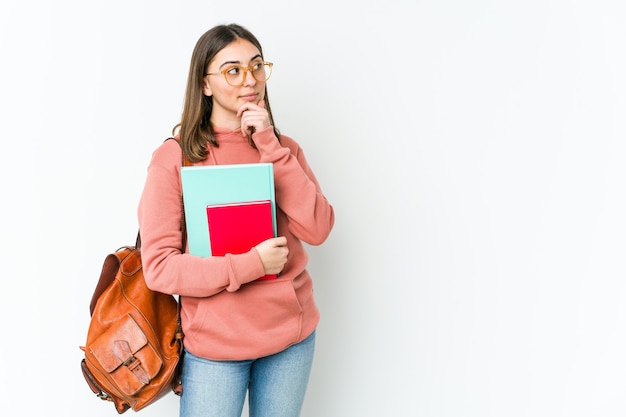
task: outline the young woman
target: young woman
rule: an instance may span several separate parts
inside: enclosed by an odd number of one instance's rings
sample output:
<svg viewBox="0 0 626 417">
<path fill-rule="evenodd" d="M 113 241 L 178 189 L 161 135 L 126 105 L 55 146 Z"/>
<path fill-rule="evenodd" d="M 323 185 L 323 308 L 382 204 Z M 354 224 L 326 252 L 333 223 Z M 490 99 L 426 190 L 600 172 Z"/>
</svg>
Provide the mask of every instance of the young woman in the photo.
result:
<svg viewBox="0 0 626 417">
<path fill-rule="evenodd" d="M 274 124 L 266 87 L 273 63 L 265 61 L 260 43 L 252 33 L 237 24 L 215 26 L 199 38 L 192 55 L 181 121 L 173 130 L 180 144 L 173 140 L 166 141 L 153 152 L 138 210 L 144 272 L 147 285 L 154 290 L 180 296 L 182 325 L 185 336 L 182 375 L 183 392 L 180 404 L 180 417 L 240 417 L 247 393 L 251 417 L 299 417 L 308 382 L 314 352 L 315 330 L 320 317 L 313 295 L 312 280 L 306 268 L 308 257 L 303 244 L 320 245 L 327 239 L 334 223 L 334 210 L 323 194 L 314 174 L 297 142 L 279 132 Z M 278 235 L 259 244 L 246 253 L 204 257 L 194 256 L 181 250 L 181 149 L 193 165 L 256 163 L 272 163 L 275 177 L 276 218 Z M 257 280 L 260 276 L 278 273 L 277 280 Z"/>
</svg>

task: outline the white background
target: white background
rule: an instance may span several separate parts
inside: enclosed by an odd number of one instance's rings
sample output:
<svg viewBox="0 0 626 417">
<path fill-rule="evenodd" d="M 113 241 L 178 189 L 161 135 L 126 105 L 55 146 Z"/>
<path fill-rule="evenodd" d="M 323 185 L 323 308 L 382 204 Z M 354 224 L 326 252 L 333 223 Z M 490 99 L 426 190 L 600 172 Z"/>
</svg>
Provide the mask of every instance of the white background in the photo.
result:
<svg viewBox="0 0 626 417">
<path fill-rule="evenodd" d="M 321 313 L 317 354 L 302 417 L 389 416 L 450 417 L 626 416 L 626 191 L 626 5 L 620 0 L 463 1 L 459 0 L 315 1 L 84 1 L 4 0 L 0 7 L 1 69 L 2 286 L 0 308 L 3 319 L 1 405 L 34 415 L 116 416 L 113 406 L 94 397 L 78 369 L 89 320 L 88 304 L 106 254 L 135 240 L 137 204 L 151 153 L 169 134 L 180 115 L 190 55 L 198 37 L 215 24 L 237 22 L 251 29 L 263 44 L 266 58 L 276 63 L 269 89 L 277 126 L 300 143 L 336 211 L 336 226 L 325 245 L 311 248 L 310 268 Z M 172 394 L 139 413 L 145 416 L 177 416 L 178 399 Z"/>
</svg>

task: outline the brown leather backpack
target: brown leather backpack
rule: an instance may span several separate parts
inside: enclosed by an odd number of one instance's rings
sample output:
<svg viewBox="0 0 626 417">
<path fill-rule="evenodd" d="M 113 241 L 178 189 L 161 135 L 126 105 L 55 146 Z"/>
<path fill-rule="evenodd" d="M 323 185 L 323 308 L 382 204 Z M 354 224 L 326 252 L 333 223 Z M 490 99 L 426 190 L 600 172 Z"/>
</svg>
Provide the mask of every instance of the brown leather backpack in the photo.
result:
<svg viewBox="0 0 626 417">
<path fill-rule="evenodd" d="M 138 236 L 136 246 L 125 246 L 106 257 L 100 278 L 90 304 L 91 321 L 89 326 L 86 344 L 80 348 L 86 353 L 81 362 L 82 372 L 92 391 L 101 399 L 114 402 L 117 411 L 120 415 L 130 408 L 137 411 L 156 401 L 171 391 L 179 395 L 183 392 L 179 376 L 180 372 L 183 335 L 180 324 L 180 307 L 174 296 L 153 291 L 146 286 L 143 275 L 140 250 L 140 237 Z"/>
<path fill-rule="evenodd" d="M 144 278 L 141 259 L 141 239 L 138 231 L 135 246 L 124 246 L 106 256 L 100 277 L 90 303 L 91 318 L 85 346 L 79 347 L 85 352 L 81 363 L 82 372 L 91 390 L 101 399 L 113 402 L 119 415 L 131 408 L 138 411 L 158 400 L 171 391 L 178 395 L 182 395 L 182 385 L 180 379 L 180 369 L 182 365 L 183 335 L 180 320 L 180 305 L 174 296 L 153 291 L 147 287 Z M 181 197 L 181 210 L 182 252 L 186 245 L 186 233 L 183 203 Z M 188 159 L 183 156 L 182 165 L 190 165 Z"/>
</svg>

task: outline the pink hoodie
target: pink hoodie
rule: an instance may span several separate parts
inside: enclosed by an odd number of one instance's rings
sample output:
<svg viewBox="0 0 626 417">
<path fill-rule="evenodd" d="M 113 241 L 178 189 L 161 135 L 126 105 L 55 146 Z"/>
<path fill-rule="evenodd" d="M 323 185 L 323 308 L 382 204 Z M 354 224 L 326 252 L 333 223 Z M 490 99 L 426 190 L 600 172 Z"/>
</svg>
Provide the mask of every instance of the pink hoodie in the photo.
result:
<svg viewBox="0 0 626 417">
<path fill-rule="evenodd" d="M 312 245 L 323 244 L 334 225 L 334 210 L 322 193 L 319 185 L 298 144 L 289 137 L 282 135 L 280 144 L 272 130 L 272 126 L 254 134 L 253 138 L 258 149 L 251 148 L 239 130 L 216 129 L 216 137 L 220 147 L 210 149 L 209 158 L 195 165 L 271 162 L 274 168 L 278 235 L 287 237 L 289 252 L 288 260 L 278 279 L 255 281 L 265 273 L 260 258 L 254 248 L 244 254 L 209 257 L 203 258 L 180 252 L 182 236 L 180 231 L 181 211 L 181 153 L 178 142 L 167 140 L 154 151 L 138 208 L 138 217 L 142 246 L 142 260 L 146 282 L 151 289 L 165 293 L 180 295 L 185 348 L 195 355 L 215 360 L 236 360 L 251 359 L 273 354 L 301 341 L 313 332 L 319 322 L 319 313 L 313 295 L 312 281 L 306 269 L 308 257 L 302 242 Z"/>
</svg>

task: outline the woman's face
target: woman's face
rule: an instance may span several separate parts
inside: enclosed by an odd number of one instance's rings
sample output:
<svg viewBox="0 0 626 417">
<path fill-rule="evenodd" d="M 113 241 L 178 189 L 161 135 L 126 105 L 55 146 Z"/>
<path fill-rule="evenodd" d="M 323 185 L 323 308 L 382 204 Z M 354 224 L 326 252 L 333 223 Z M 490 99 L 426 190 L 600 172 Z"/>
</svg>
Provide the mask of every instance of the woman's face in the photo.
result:
<svg viewBox="0 0 626 417">
<path fill-rule="evenodd" d="M 211 117 L 211 122 L 214 126 L 234 129 L 240 126 L 240 120 L 237 113 L 241 106 L 250 102 L 256 104 L 264 98 L 265 81 L 258 82 L 252 75 L 249 68 L 255 63 L 262 62 L 260 51 L 249 41 L 242 39 L 237 39 L 218 52 L 206 69 L 203 92 L 207 96 L 213 96 L 213 105 Z M 222 71 L 231 68 L 230 74 L 244 72 L 232 67 L 248 67 L 242 86 L 234 86 L 228 83 Z"/>
</svg>

